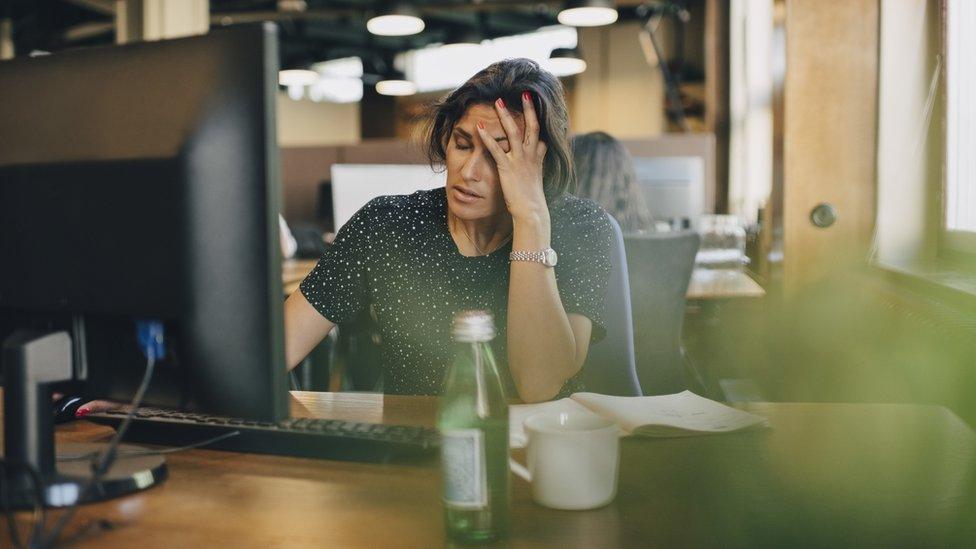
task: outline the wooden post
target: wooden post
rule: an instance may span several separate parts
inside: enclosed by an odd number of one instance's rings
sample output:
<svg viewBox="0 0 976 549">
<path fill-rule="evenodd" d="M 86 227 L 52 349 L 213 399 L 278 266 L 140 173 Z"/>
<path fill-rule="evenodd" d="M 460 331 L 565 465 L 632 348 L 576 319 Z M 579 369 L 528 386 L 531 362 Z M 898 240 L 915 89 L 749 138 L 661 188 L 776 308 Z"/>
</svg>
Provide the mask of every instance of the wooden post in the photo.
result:
<svg viewBox="0 0 976 549">
<path fill-rule="evenodd" d="M 116 44 L 142 40 L 156 40 L 203 34 L 209 30 L 209 0 L 181 0 L 177 2 L 169 0 L 117 0 L 115 12 L 116 16 Z"/>
<path fill-rule="evenodd" d="M 6 18 L 0 20 L 0 60 L 9 59 L 13 58 L 15 53 L 13 37 L 13 24 L 12 19 Z"/>
<path fill-rule="evenodd" d="M 786 0 L 786 59 L 784 151 L 784 286 L 788 294 L 866 258 L 874 222 L 877 137 L 879 0 L 850 0 L 843 2 L 824 2 L 820 0 Z M 830 204 L 837 212 L 837 220 L 825 229 L 811 222 L 811 212 L 819 204 Z"/>
</svg>

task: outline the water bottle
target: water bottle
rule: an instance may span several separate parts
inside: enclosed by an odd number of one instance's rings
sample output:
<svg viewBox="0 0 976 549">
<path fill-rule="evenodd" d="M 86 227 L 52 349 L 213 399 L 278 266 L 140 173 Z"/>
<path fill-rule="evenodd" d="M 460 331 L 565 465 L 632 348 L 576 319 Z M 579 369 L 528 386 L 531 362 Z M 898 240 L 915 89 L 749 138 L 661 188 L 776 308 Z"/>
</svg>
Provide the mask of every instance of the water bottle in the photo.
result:
<svg viewBox="0 0 976 549">
<path fill-rule="evenodd" d="M 505 538 L 508 532 L 510 497 L 510 485 L 508 464 L 509 438 L 508 407 L 501 380 L 490 345 L 495 333 L 492 316 L 487 311 L 463 311 L 454 318 L 453 335 L 455 343 L 455 358 L 447 374 L 438 416 L 438 428 L 442 436 L 441 457 L 446 532 L 449 539 L 461 542 L 488 541 Z"/>
</svg>

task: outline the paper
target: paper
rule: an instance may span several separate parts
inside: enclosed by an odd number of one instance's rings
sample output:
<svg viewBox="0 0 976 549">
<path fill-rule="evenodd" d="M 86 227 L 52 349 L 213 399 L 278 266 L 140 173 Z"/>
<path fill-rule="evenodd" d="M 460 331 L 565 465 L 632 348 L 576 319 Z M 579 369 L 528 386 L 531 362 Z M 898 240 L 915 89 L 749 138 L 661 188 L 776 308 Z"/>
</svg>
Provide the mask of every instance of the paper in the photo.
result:
<svg viewBox="0 0 976 549">
<path fill-rule="evenodd" d="M 763 417 L 727 406 L 687 391 L 670 395 L 639 397 L 625 397 L 604 395 L 593 393 L 575 393 L 569 398 L 532 405 L 510 405 L 509 410 L 510 432 L 510 447 L 523 448 L 527 442 L 524 427 L 525 420 L 535 414 L 548 413 L 575 412 L 594 414 L 615 421 L 620 428 L 622 435 L 630 434 L 651 437 L 668 437 L 701 435 L 713 433 L 724 433 L 769 426 L 767 420 Z"/>
<path fill-rule="evenodd" d="M 731 432 L 766 425 L 765 418 L 705 398 L 688 391 L 676 394 L 647 397 L 623 397 L 603 395 L 592 393 L 576 393 L 572 398 L 595 413 L 615 420 L 626 432 L 643 435 L 674 436 Z"/>
</svg>

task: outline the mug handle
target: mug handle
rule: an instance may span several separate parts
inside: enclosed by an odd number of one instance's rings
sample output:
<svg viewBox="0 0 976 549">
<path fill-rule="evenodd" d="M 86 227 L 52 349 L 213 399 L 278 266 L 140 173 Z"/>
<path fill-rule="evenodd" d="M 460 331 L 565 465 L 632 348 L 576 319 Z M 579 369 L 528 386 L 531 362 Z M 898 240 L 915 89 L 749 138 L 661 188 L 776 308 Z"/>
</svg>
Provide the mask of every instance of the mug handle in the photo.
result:
<svg viewBox="0 0 976 549">
<path fill-rule="evenodd" d="M 509 456 L 509 466 L 511 471 L 516 475 L 528 482 L 532 482 L 531 474 L 528 469 L 513 458 L 514 457 Z M 522 434 L 510 434 L 511 438 L 516 440 L 518 446 L 523 447 L 527 446 L 527 437 Z"/>
</svg>

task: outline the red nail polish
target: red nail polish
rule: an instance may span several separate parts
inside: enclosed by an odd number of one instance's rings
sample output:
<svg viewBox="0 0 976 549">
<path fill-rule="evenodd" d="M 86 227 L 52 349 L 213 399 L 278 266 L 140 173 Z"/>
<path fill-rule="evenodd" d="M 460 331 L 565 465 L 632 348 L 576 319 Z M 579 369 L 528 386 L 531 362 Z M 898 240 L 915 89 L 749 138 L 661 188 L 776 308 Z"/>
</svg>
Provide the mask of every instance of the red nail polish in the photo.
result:
<svg viewBox="0 0 976 549">
<path fill-rule="evenodd" d="M 485 128 L 484 122 L 479 120 L 477 123 L 478 128 L 482 129 L 483 131 Z"/>
<path fill-rule="evenodd" d="M 523 91 L 522 96 L 523 100 L 528 102 L 531 101 L 531 96 L 530 92 L 527 91 Z"/>
<path fill-rule="evenodd" d="M 504 109 L 507 107 L 506 106 L 502 98 L 498 98 L 496 101 L 496 105 L 500 108 Z"/>
<path fill-rule="evenodd" d="M 77 417 L 75 418 L 82 418 L 90 414 L 92 410 L 83 408 L 79 408 L 76 412 L 75 416 Z"/>
</svg>

